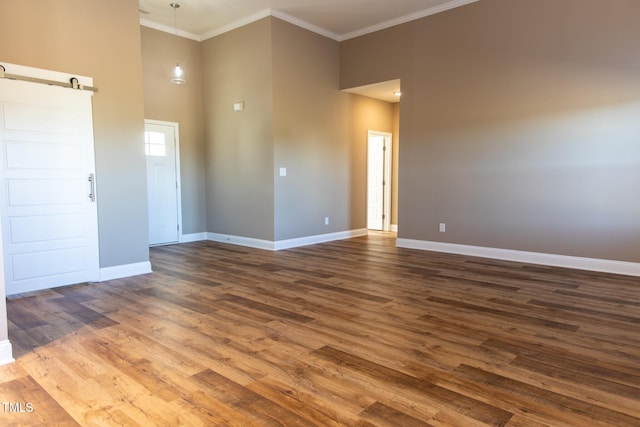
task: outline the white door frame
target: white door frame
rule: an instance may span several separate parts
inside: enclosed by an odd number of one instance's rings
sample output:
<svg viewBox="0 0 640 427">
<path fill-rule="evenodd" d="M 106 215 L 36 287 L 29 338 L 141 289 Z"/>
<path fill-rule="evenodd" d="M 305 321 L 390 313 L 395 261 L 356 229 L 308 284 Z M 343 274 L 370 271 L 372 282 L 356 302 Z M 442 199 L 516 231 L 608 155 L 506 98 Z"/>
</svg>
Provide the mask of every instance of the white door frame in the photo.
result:
<svg viewBox="0 0 640 427">
<path fill-rule="evenodd" d="M 171 127 L 174 129 L 175 148 L 175 164 L 177 188 L 176 187 L 177 202 L 177 206 L 178 238 L 178 242 L 182 242 L 183 230 L 182 220 L 181 189 L 181 180 L 180 157 L 179 130 L 179 123 L 175 122 L 155 120 L 151 119 L 145 119 L 145 128 L 147 124 L 156 125 L 161 125 Z M 158 244 L 153 246 L 159 246 Z"/>
<path fill-rule="evenodd" d="M 383 161 L 384 169 L 383 208 L 383 231 L 390 231 L 391 227 L 391 181 L 392 175 L 391 171 L 392 165 L 392 134 L 388 132 L 375 131 L 369 130 L 367 137 L 367 151 L 369 147 L 369 139 L 373 136 L 380 136 L 384 137 L 384 157 Z"/>
</svg>

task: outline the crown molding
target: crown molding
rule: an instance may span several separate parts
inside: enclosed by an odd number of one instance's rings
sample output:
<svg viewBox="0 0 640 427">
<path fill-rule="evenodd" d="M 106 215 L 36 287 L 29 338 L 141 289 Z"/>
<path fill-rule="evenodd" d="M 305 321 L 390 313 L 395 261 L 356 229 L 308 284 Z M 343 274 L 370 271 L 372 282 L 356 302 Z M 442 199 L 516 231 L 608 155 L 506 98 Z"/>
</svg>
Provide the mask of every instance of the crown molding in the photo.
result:
<svg viewBox="0 0 640 427">
<path fill-rule="evenodd" d="M 186 38 L 197 41 L 202 41 L 201 37 L 195 34 L 186 31 L 178 30 L 176 35 L 176 28 L 168 26 L 144 19 L 140 18 L 140 25 L 157 30 L 181 37 Z"/>
<path fill-rule="evenodd" d="M 347 40 L 385 29 L 429 16 L 469 4 L 476 2 L 481 0 L 453 0 L 443 4 L 427 9 L 377 24 L 349 33 L 341 35 L 339 41 Z"/>
<path fill-rule="evenodd" d="M 341 36 L 337 34 L 323 28 L 294 17 L 279 10 L 271 9 L 271 16 L 275 17 L 282 20 L 307 30 L 337 41 L 341 41 Z"/>
<path fill-rule="evenodd" d="M 207 32 L 202 35 L 200 41 L 203 41 L 217 36 L 236 29 L 252 23 L 271 15 L 271 9 L 265 9 L 261 11 L 229 24 Z"/>
<path fill-rule="evenodd" d="M 276 9 L 266 9 L 226 25 L 199 35 L 180 30 L 177 31 L 178 36 L 197 41 L 203 41 L 236 29 L 270 16 L 277 18 L 302 28 L 334 40 L 339 42 L 371 33 L 412 21 L 462 6 L 476 2 L 481 0 L 452 0 L 443 4 L 411 14 L 377 24 L 349 33 L 341 35 L 315 25 Z M 175 35 L 176 29 L 173 27 L 157 23 L 141 18 L 140 25 Z"/>
</svg>

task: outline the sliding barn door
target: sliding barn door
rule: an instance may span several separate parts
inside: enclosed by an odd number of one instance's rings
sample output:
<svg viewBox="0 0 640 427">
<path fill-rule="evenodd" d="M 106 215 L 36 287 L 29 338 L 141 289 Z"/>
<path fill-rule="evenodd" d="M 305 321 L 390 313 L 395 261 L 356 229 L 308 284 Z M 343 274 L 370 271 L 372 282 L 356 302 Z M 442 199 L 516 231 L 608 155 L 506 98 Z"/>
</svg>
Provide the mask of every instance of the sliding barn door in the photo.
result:
<svg viewBox="0 0 640 427">
<path fill-rule="evenodd" d="M 8 295 L 71 284 L 97 280 L 99 276 L 97 212 L 95 197 L 93 138 L 91 96 L 89 92 L 29 82 L 0 79 L 0 202 L 5 268 L 6 291 Z"/>
</svg>

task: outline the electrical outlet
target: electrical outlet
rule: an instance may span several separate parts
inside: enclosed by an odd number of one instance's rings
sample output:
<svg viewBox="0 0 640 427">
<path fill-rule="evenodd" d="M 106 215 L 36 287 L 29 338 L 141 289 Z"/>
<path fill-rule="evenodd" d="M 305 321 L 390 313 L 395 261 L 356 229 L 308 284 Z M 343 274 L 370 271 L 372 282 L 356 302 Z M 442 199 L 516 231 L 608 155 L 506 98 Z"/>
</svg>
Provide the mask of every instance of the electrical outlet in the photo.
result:
<svg viewBox="0 0 640 427">
<path fill-rule="evenodd" d="M 329 218 L 328 216 L 324 218 L 324 225 L 329 225 Z"/>
<path fill-rule="evenodd" d="M 439 232 L 444 233 L 446 230 L 446 224 L 444 223 L 440 223 L 439 226 Z"/>
</svg>

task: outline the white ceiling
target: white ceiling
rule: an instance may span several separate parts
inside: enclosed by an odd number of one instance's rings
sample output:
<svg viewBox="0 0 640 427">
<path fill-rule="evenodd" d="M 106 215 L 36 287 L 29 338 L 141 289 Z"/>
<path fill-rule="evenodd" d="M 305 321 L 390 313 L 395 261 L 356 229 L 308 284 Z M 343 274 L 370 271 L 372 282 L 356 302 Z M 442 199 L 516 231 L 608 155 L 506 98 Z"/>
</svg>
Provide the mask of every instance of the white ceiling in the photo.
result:
<svg viewBox="0 0 640 427">
<path fill-rule="evenodd" d="M 479 0 L 173 0 L 180 5 L 176 12 L 174 21 L 174 9 L 170 6 L 172 0 L 139 0 L 140 17 L 142 25 L 173 33 L 177 24 L 179 35 L 201 41 L 262 18 L 271 15 L 340 41 L 471 3 Z"/>
<path fill-rule="evenodd" d="M 400 102 L 400 96 L 396 95 L 396 92 L 400 92 L 401 86 L 400 78 L 395 80 L 392 80 L 363 86 L 347 89 L 344 91 L 362 95 L 392 103 Z"/>
</svg>

